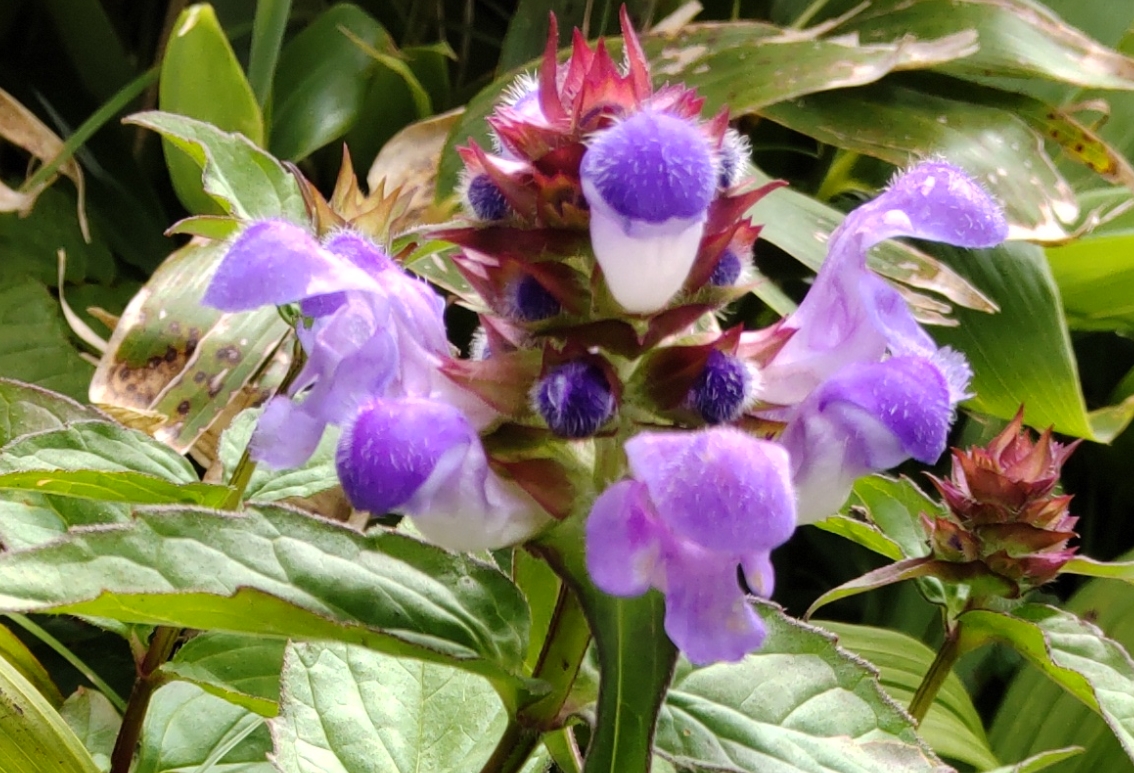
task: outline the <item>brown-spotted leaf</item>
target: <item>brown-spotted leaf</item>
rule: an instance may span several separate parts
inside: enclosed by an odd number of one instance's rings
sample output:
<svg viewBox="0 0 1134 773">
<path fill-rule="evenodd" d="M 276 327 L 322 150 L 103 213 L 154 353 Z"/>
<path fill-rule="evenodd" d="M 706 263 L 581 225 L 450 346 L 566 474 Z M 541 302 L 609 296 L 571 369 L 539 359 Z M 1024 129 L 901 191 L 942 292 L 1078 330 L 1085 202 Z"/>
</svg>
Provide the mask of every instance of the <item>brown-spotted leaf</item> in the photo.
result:
<svg viewBox="0 0 1134 773">
<path fill-rule="evenodd" d="M 289 329 L 273 307 L 229 315 L 204 306 L 200 301 L 222 252 L 222 245 L 195 240 L 171 255 L 127 307 L 98 366 L 90 388 L 90 400 L 126 423 L 143 428 L 181 453 L 188 451 L 222 416 L 230 418 L 243 407 L 265 399 L 283 374 L 280 367 L 265 369 Z"/>
</svg>

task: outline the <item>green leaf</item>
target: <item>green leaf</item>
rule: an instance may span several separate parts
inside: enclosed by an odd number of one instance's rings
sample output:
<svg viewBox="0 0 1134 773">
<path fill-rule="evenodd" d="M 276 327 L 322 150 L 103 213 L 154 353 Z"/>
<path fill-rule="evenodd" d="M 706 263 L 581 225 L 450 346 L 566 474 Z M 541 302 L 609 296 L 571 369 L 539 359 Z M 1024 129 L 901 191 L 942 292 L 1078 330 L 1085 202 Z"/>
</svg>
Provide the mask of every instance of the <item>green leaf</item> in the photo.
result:
<svg viewBox="0 0 1134 773">
<path fill-rule="evenodd" d="M 49 674 L 26 646 L 7 626 L 0 624 L 0 657 L 17 670 L 28 682 L 32 684 L 54 708 L 63 705 L 63 697 Z"/>
<path fill-rule="evenodd" d="M 60 710 L 60 715 L 86 748 L 101 771 L 108 771 L 110 767 L 110 758 L 122 720 L 118 712 L 107 698 L 100 692 L 81 687 L 65 701 Z"/>
<path fill-rule="evenodd" d="M 0 446 L 4 445 L 17 436 L 61 427 L 71 422 L 107 420 L 104 415 L 65 396 L 36 386 L 0 377 Z"/>
<path fill-rule="evenodd" d="M 190 174 L 203 184 L 203 190 L 217 206 L 192 210 L 196 214 L 227 214 L 243 219 L 283 218 L 295 222 L 306 222 L 306 209 L 297 182 L 276 159 L 259 148 L 245 136 L 228 132 L 209 123 L 168 112 L 151 111 L 132 115 L 125 121 L 151 129 L 163 135 L 172 145 L 186 153 L 193 166 Z"/>
<path fill-rule="evenodd" d="M 211 124 L 217 132 L 239 132 L 252 145 L 264 145 L 264 128 L 259 106 L 212 7 L 205 2 L 187 7 L 181 13 L 172 27 L 162 60 L 159 89 L 159 106 L 162 111 Z M 195 152 L 168 134 L 162 143 L 174 188 L 183 205 L 193 214 L 219 214 L 223 204 L 206 182 L 203 189 L 200 173 L 202 162 Z"/>
<path fill-rule="evenodd" d="M 585 773 L 648 771 L 652 752 L 652 741 L 658 712 L 678 654 L 664 631 L 664 598 L 655 590 L 637 598 L 618 598 L 604 593 L 593 585 L 585 566 L 582 529 L 586 518 L 574 515 L 540 538 L 533 548 L 537 555 L 542 555 L 577 595 L 593 632 L 601 671 L 596 719 L 587 752 Z"/>
<path fill-rule="evenodd" d="M 879 682 L 890 697 L 903 706 L 908 706 L 936 654 L 923 643 L 907 635 L 887 629 L 825 621 L 812 621 L 816 625 L 837 635 L 837 645 L 858 655 L 879 669 Z M 939 755 L 971 764 L 981 770 L 996 767 L 1000 763 L 990 750 L 981 719 L 961 681 L 954 673 L 950 672 L 918 730 L 919 734 Z"/>
<path fill-rule="evenodd" d="M 300 467 L 277 471 L 260 466 L 255 470 L 245 490 L 244 499 L 260 502 L 272 502 L 294 498 L 305 498 L 336 488 L 340 485 L 335 465 L 335 456 L 340 431 L 331 427 L 323 436 L 311 457 Z M 241 413 L 223 434 L 219 451 L 226 479 L 231 475 L 251 437 L 254 428 L 262 412 L 259 408 Z"/>
<path fill-rule="evenodd" d="M 275 84 L 271 149 L 276 156 L 290 160 L 300 160 L 319 148 L 345 135 L 358 120 L 376 62 L 354 39 L 361 41 L 378 51 L 393 55 L 395 49 L 392 39 L 379 22 L 355 4 L 336 4 L 325 11 L 285 46 L 280 57 Z"/>
<path fill-rule="evenodd" d="M 516 587 L 494 568 L 390 532 L 364 536 L 343 526 L 278 507 L 264 506 L 238 515 L 208 511 L 138 508 L 130 522 L 87 532 L 75 532 L 42 547 L 0 555 L 0 609 L 11 611 L 62 612 L 94 615 L 124 621 L 294 638 L 317 638 L 360 644 L 389 653 L 455 665 L 493 678 L 502 689 L 521 688 L 520 672 L 527 644 L 528 613 Z"/>
<path fill-rule="evenodd" d="M 1134 584 L 1134 561 L 1116 562 L 1110 562 L 1098 561 L 1085 556 L 1075 556 L 1062 567 L 1062 573 L 1101 578 L 1116 579 Z"/>
<path fill-rule="evenodd" d="M 1066 611 L 1040 604 L 1024 604 L 1013 609 L 1011 614 L 980 610 L 966 612 L 959 619 L 963 648 L 970 649 L 992 640 L 1002 641 L 1016 649 L 1050 678 L 1102 717 L 1129 756 L 1134 760 L 1134 662 L 1121 644 L 1107 637 L 1095 626 Z"/>
<path fill-rule="evenodd" d="M 1054 280 L 1058 286 L 1069 325 L 1073 328 L 1083 330 L 1113 330 L 1126 335 L 1134 334 L 1134 238 L 1129 234 L 1082 239 L 1060 247 L 1049 247 L 1046 252 Z"/>
<path fill-rule="evenodd" d="M 526 599 L 532 618 L 531 635 L 525 660 L 529 670 L 535 667 L 551 622 L 560 588 L 560 580 L 546 562 L 534 556 L 521 548 L 515 548 L 512 557 L 512 578 Z"/>
<path fill-rule="evenodd" d="M 896 479 L 881 475 L 873 475 L 859 479 L 855 484 L 850 502 L 852 510 L 858 507 L 868 519 L 869 523 L 853 522 L 859 526 L 858 533 L 865 527 L 876 526 L 875 534 L 880 533 L 887 542 L 880 546 L 889 551 L 875 550 L 894 559 L 919 557 L 928 554 L 927 538 L 919 519 L 922 513 L 931 515 L 940 511 L 940 506 L 928 497 L 910 480 L 904 477 Z M 859 542 L 870 549 L 878 537 L 872 537 L 872 543 Z M 827 527 L 827 522 L 820 522 L 820 526 L 830 531 L 837 531 Z M 896 549 L 899 555 L 890 555 Z"/>
<path fill-rule="evenodd" d="M 210 631 L 191 638 L 161 670 L 175 678 L 190 682 L 219 697 L 263 716 L 270 717 L 277 715 L 280 690 L 280 678 L 286 644 L 282 639 Z"/>
<path fill-rule="evenodd" d="M 40 282 L 23 275 L 0 275 L 0 372 L 7 378 L 19 379 L 79 399 L 85 398 L 92 371 L 91 365 L 81 358 L 70 340 L 69 330 L 64 321 L 57 302 Z"/>
<path fill-rule="evenodd" d="M 140 432 L 107 422 L 80 422 L 59 429 L 49 430 L 20 437 L 3 447 L 3 456 L 0 460 L 0 472 L 64 470 L 80 470 L 114 472 L 138 472 L 176 483 L 196 483 L 198 478 L 191 464 L 175 452 Z"/>
<path fill-rule="evenodd" d="M 1039 247 L 1013 242 L 991 250 L 964 251 L 936 245 L 931 248 L 966 278 L 993 298 L 1002 307 L 999 314 L 981 317 L 965 309 L 957 309 L 958 328 L 937 328 L 932 332 L 939 343 L 951 345 L 965 353 L 976 375 L 969 389 L 976 394 L 966 405 L 978 411 L 1010 420 L 1023 403 L 1028 424 L 1043 427 L 1051 425 L 1059 432 L 1109 443 L 1134 415 L 1134 403 L 1095 413 L 1087 413 L 1068 331 L 1061 309 L 1058 292 Z"/>
<path fill-rule="evenodd" d="M 207 693 L 195 686 L 184 682 L 175 682 L 164 686 L 155 693 L 145 717 L 137 758 L 132 773 L 187 773 L 199 771 L 207 765 L 209 773 L 275 773 L 275 769 L 266 759 L 272 745 L 269 732 L 262 717 Z"/>
<path fill-rule="evenodd" d="M 1051 747 L 1076 745 L 1087 749 L 1083 755 L 1057 766 L 1058 773 L 1133 773 L 1134 765 L 1099 715 L 1039 670 L 1025 667 L 1015 675 L 992 723 L 989 737 L 1000 758 L 1014 759 L 1034 754 Z M 1096 579 L 1084 585 L 1066 604 L 1067 610 L 1093 622 L 1111 638 L 1123 644 L 1129 651 L 1134 645 L 1134 588 L 1124 583 Z M 1128 560 L 1134 559 L 1134 553 L 1123 556 Z"/>
<path fill-rule="evenodd" d="M 1037 773 L 1054 765 L 1082 754 L 1084 750 L 1080 747 L 1069 747 L 1042 752 L 1016 764 L 1003 766 L 990 771 L 987 773 Z M 1107 768 L 1108 773 L 1113 773 L 1113 769 Z"/>
<path fill-rule="evenodd" d="M 360 773 L 380 770 L 477 772 L 488 759 L 507 722 L 503 705 L 486 680 L 447 666 L 392 657 L 369 650 L 337 643 L 289 643 L 284 665 L 280 716 L 272 722 L 275 763 L 281 773 Z"/>
<path fill-rule="evenodd" d="M 99 769 L 80 741 L 46 699 L 16 668 L 0 657 L 0 768 L 7 773 L 99 773 Z"/>
<path fill-rule="evenodd" d="M 960 29 L 974 29 L 979 36 L 979 49 L 971 56 L 940 65 L 936 68 L 954 75 L 982 80 L 991 75 L 1038 76 L 1061 82 L 1108 89 L 1134 89 L 1134 61 L 1103 46 L 1064 22 L 1040 3 L 1029 0 L 920 0 L 913 4 L 898 0 L 881 0 L 850 17 L 834 30 L 835 34 L 854 31 L 861 35 L 864 42 L 891 40 L 903 34 L 911 34 L 921 38 L 935 37 Z M 1107 15 L 1113 21 L 1113 9 Z"/>
<path fill-rule="evenodd" d="M 128 502 L 142 504 L 187 504 L 221 508 L 232 491 L 228 487 L 199 483 L 173 484 L 145 473 L 82 470 L 52 471 L 31 470 L 0 474 L 0 490 L 50 493 L 61 496 L 112 502 Z"/>
<path fill-rule="evenodd" d="M 279 56 L 291 9 L 291 0 L 258 0 L 254 17 L 251 46 L 249 56 L 248 81 L 259 105 L 263 108 L 271 96 Z"/>
<path fill-rule="evenodd" d="M 251 402 L 268 398 L 287 370 L 287 358 L 270 359 L 290 329 L 273 307 L 228 315 L 204 306 L 200 300 L 223 253 L 223 244 L 189 244 L 169 257 L 125 310 L 90 385 L 90 399 L 125 421 L 145 427 L 153 435 L 182 454 L 195 446 L 217 421 Z"/>
<path fill-rule="evenodd" d="M 740 662 L 698 668 L 682 667 L 674 680 L 659 719 L 656 743 L 659 753 L 680 769 L 798 773 L 833 773 L 941 771 L 941 764 L 919 741 L 909 717 L 884 694 L 873 672 L 863 662 L 839 649 L 828 634 L 788 618 L 778 609 L 764 603 L 758 606 L 769 633 L 761 649 Z"/>
<path fill-rule="evenodd" d="M 97 525 L 128 521 L 130 509 L 125 504 L 21 492 L 5 492 L 0 495 L 0 542 L 6 550 L 19 550 L 43 544 L 63 535 L 71 527 L 85 525 Z"/>
<path fill-rule="evenodd" d="M 878 158 L 902 167 L 918 158 L 939 155 L 968 171 L 1002 201 L 1015 238 L 1056 240 L 1068 237 L 1064 224 L 1073 221 L 1079 211 L 1074 193 L 1044 153 L 1041 136 L 1012 110 L 940 96 L 885 82 L 853 89 L 812 95 L 762 108 L 761 115 L 821 142 Z"/>
</svg>

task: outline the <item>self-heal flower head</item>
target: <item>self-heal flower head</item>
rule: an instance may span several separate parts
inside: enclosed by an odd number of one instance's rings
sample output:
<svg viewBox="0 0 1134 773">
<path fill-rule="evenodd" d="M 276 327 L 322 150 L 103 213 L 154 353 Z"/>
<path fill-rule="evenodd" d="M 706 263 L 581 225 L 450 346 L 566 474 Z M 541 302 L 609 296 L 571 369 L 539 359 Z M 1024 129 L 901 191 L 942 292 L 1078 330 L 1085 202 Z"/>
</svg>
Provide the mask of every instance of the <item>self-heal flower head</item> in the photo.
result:
<svg viewBox="0 0 1134 773">
<path fill-rule="evenodd" d="M 760 595 L 771 595 L 774 581 L 769 552 L 789 538 L 796 523 L 788 453 L 781 447 L 731 428 L 714 428 L 696 432 L 643 432 L 625 444 L 632 479 L 615 483 L 596 500 L 586 525 L 587 568 L 596 586 L 608 593 L 624 596 L 640 595 L 653 586 L 666 596 L 665 629 L 672 640 L 695 664 L 738 660 L 763 642 L 765 631 L 738 580 L 738 568 L 749 588 Z"/>
<path fill-rule="evenodd" d="M 689 404 L 709 425 L 735 421 L 752 405 L 757 396 L 761 380 L 759 373 L 753 366 L 741 359 L 724 353 L 714 348 L 709 353 L 705 366 L 692 385 L 688 398 Z"/>
<path fill-rule="evenodd" d="M 919 164 L 896 178 L 890 187 L 875 199 L 851 212 L 831 236 L 827 258 L 802 304 L 783 324 L 795 332 L 767 368 L 768 386 L 763 399 L 786 406 L 795 404 L 848 363 L 879 361 L 885 354 L 933 356 L 938 347 L 921 327 L 898 291 L 868 269 L 865 260 L 869 248 L 890 237 L 905 236 L 934 240 L 969 248 L 991 247 L 1007 237 L 1007 223 L 999 206 L 983 188 L 959 169 L 947 163 L 935 161 Z"/>
<path fill-rule="evenodd" d="M 323 245 L 298 224 L 271 220 L 253 223 L 236 238 L 222 260 L 204 296 L 204 302 L 225 311 L 245 311 L 263 306 L 299 302 L 304 317 L 296 332 L 308 358 L 286 396 L 275 397 L 267 406 L 252 441 L 255 459 L 275 468 L 298 466 L 310 457 L 327 425 L 349 422 L 360 404 L 373 395 L 427 395 L 444 385 L 436 367 L 449 350 L 442 316 L 443 300 L 425 284 L 403 273 L 383 251 L 359 233 L 347 232 L 332 234 Z M 301 404 L 290 398 L 303 395 Z"/>
<path fill-rule="evenodd" d="M 694 121 L 647 108 L 597 134 L 592 140 L 581 162 L 580 177 L 583 193 L 590 208 L 590 231 L 593 250 L 614 299 L 630 312 L 647 313 L 660 309 L 680 290 L 696 258 L 710 203 L 716 192 L 717 172 L 709 140 Z"/>
<path fill-rule="evenodd" d="M 379 514 L 397 512 L 410 516 L 421 533 L 433 543 L 455 550 L 471 551 L 501 547 L 523 541 L 549 524 L 549 517 L 529 495 L 491 470 L 478 434 L 462 411 L 445 402 L 415 398 L 394 400 L 375 398 L 363 406 L 354 420 L 346 426 L 338 448 L 336 467 L 346 495 L 354 507 Z"/>
<path fill-rule="evenodd" d="M 797 494 L 799 523 L 812 523 L 834 514 L 846 500 L 855 481 L 866 474 L 891 468 L 910 458 L 926 463 L 934 463 L 944 450 L 955 411 L 947 378 L 928 358 L 902 356 L 875 363 L 849 365 L 813 392 L 800 406 L 779 440 L 791 456 L 792 476 Z"/>
</svg>

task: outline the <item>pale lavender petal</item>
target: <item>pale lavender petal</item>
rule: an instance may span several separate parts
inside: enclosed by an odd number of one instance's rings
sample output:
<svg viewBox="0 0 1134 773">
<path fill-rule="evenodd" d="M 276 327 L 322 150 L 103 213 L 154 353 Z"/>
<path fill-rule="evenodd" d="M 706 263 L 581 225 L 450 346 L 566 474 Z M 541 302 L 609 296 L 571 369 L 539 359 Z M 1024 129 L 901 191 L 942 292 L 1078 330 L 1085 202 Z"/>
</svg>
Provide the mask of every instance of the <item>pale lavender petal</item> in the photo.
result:
<svg viewBox="0 0 1134 773">
<path fill-rule="evenodd" d="M 755 552 L 742 557 L 741 565 L 745 581 L 753 594 L 766 598 L 771 596 L 775 587 L 774 568 L 770 559 L 770 552 Z"/>
<path fill-rule="evenodd" d="M 362 409 L 353 423 L 345 427 L 337 452 L 337 468 L 345 493 L 356 508 L 376 513 L 386 513 L 406 503 L 429 478 L 442 460 L 454 454 L 461 454 L 472 444 L 479 444 L 479 439 L 462 415 L 450 406 L 425 400 L 385 400 L 377 399 Z"/>
<path fill-rule="evenodd" d="M 325 240 L 324 247 L 330 252 L 345 259 L 355 266 L 365 271 L 373 277 L 388 269 L 397 267 L 387 253 L 359 232 L 347 230 L 335 233 Z"/>
<path fill-rule="evenodd" d="M 935 461 L 943 451 L 954 412 L 945 376 L 927 359 L 900 356 L 880 363 L 849 366 L 813 393 L 800 407 L 796 417 L 787 425 L 780 441 L 791 456 L 793 477 L 798 497 L 798 522 L 812 522 L 833 514 L 844 502 L 855 480 L 870 472 L 888 469 L 911 457 L 927 463 Z"/>
<path fill-rule="evenodd" d="M 660 571 L 661 529 L 650 512 L 646 486 L 635 481 L 622 481 L 611 486 L 596 499 L 586 524 L 586 559 L 588 572 L 597 587 L 609 594 L 621 596 L 635 596 L 643 593 L 664 579 L 664 574 Z"/>
<path fill-rule="evenodd" d="M 326 428 L 326 422 L 310 414 L 303 405 L 296 405 L 288 397 L 276 396 L 267 403 L 254 431 L 251 441 L 251 455 L 254 460 L 274 469 L 284 469 L 298 467 L 306 463 L 314 452 Z"/>
<path fill-rule="evenodd" d="M 225 311 L 243 311 L 266 305 L 277 305 L 349 289 L 373 289 L 376 285 L 368 275 L 323 249 L 304 228 L 284 221 L 269 220 L 256 222 L 244 230 L 230 246 L 212 279 L 203 299 L 206 304 Z"/>
<path fill-rule="evenodd" d="M 694 664 L 702 665 L 721 661 L 735 662 L 760 646 L 767 632 L 739 586 L 736 560 L 692 546 L 682 545 L 673 547 L 666 557 L 666 604 L 665 629 L 670 638 Z"/>
<path fill-rule="evenodd" d="M 699 432 L 641 433 L 626 443 L 627 458 L 634 477 L 647 485 L 656 514 L 674 534 L 709 549 L 741 553 L 770 549 L 786 541 L 794 530 L 795 514 L 788 455 L 780 445 L 760 440 L 731 427 L 714 427 Z"/>
</svg>

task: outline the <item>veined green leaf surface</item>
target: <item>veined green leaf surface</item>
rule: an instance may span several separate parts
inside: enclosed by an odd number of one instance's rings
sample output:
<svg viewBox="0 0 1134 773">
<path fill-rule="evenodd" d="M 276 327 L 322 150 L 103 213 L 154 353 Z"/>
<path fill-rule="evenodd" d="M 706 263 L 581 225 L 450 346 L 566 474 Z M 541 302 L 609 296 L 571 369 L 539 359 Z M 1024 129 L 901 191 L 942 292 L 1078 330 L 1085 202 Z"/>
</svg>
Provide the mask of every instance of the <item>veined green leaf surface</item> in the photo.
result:
<svg viewBox="0 0 1134 773">
<path fill-rule="evenodd" d="M 870 668 L 838 648 L 830 635 L 790 619 L 769 604 L 759 608 L 769 632 L 763 647 L 738 663 L 694 668 L 680 665 L 659 717 L 656 745 L 659 753 L 680 769 L 734 771 L 756 773 L 864 773 L 877 771 L 943 773 L 948 770 L 919 740 L 909 717 L 886 696 Z"/>
<path fill-rule="evenodd" d="M 287 643 L 282 639 L 209 631 L 195 636 L 178 650 L 171 661 L 162 666 L 162 671 L 178 679 L 190 682 L 219 697 L 263 716 L 270 717 L 277 715 L 280 690 L 280 675 Z"/>
<path fill-rule="evenodd" d="M 128 502 L 140 504 L 187 504 L 219 508 L 223 506 L 232 490 L 227 487 L 195 482 L 175 484 L 148 474 L 129 471 L 114 472 L 80 469 L 76 470 L 29 470 L 0 474 L 0 491 L 39 492 L 61 496 L 112 502 Z"/>
<path fill-rule="evenodd" d="M 94 761 L 75 734 L 37 689 L 7 660 L 0 658 L 0 768 L 7 773 L 101 773 Z"/>
<path fill-rule="evenodd" d="M 385 652 L 451 664 L 491 677 L 499 685 L 519 689 L 528 633 L 528 612 L 516 587 L 495 568 L 392 533 L 363 536 L 343 526 L 285 509 L 266 505 L 240 514 L 172 508 L 136 509 L 130 522 L 70 533 L 64 538 L 37 548 L 0 555 L 0 609 L 8 611 L 63 612 L 94 615 L 124 621 L 283 637 L 325 639 L 365 645 Z"/>
<path fill-rule="evenodd" d="M 982 610 L 969 611 L 961 616 L 962 646 L 968 649 L 988 641 L 1001 641 L 1016 649 L 1049 678 L 1102 717 L 1129 757 L 1134 758 L 1134 661 L 1120 643 L 1105 636 L 1101 630 L 1070 612 L 1040 604 L 1028 603 L 1014 608 L 1011 614 Z"/>
<path fill-rule="evenodd" d="M 70 339 L 70 334 L 57 303 L 43 284 L 29 277 L 6 274 L 0 277 L 0 371 L 6 378 L 14 378 L 62 393 L 73 398 L 83 398 L 92 370 L 91 365 L 82 358 Z"/>
<path fill-rule="evenodd" d="M 1089 330 L 1113 330 L 1129 335 L 1134 332 L 1134 236 L 1127 235 L 1089 237 L 1061 246 L 1048 248 L 1046 254 L 1053 277 L 1059 288 L 1068 322 L 1074 329 Z"/>
<path fill-rule="evenodd" d="M 300 643 L 289 644 L 282 677 L 280 715 L 271 722 L 274 745 L 273 760 L 281 773 L 367 773 L 384 770 L 477 773 L 489 757 L 508 720 L 502 703 L 485 679 L 449 666 L 403 659 L 340 643 Z"/>
<path fill-rule="evenodd" d="M 108 420 L 105 415 L 66 396 L 32 385 L 0 377 L 0 446 L 4 445 L 17 436 L 61 427 L 71 422 Z"/>
<path fill-rule="evenodd" d="M 60 709 L 60 715 L 80 740 L 100 770 L 108 771 L 110 767 L 110 758 L 121 723 L 121 717 L 110 701 L 101 693 L 95 690 L 79 687 L 76 692 L 69 696 Z"/>
<path fill-rule="evenodd" d="M 838 645 L 860 656 L 879 669 L 879 682 L 890 697 L 903 706 L 908 706 L 936 654 L 923 643 L 907 635 L 888 629 L 826 621 L 811 621 L 816 625 L 837 635 Z M 998 766 L 999 762 L 990 749 L 981 719 L 961 681 L 955 674 L 949 673 L 927 714 L 918 727 L 918 733 L 939 755 L 971 764 L 982 771 Z"/>
<path fill-rule="evenodd" d="M 833 33 L 857 31 L 865 42 L 886 41 L 903 34 L 911 34 L 924 38 L 936 37 L 958 29 L 974 29 L 979 37 L 979 48 L 974 55 L 939 65 L 937 69 L 962 77 L 984 78 L 990 75 L 1028 77 L 1038 76 L 1061 82 L 1106 89 L 1134 89 L 1134 61 L 1100 44 L 1065 22 L 1043 5 L 1033 0 L 921 0 L 911 3 L 900 0 L 879 0 L 848 17 Z M 1110 17 L 1119 19 L 1123 11 L 1111 6 Z"/>
<path fill-rule="evenodd" d="M 277 773 L 267 758 L 271 747 L 269 731 L 263 718 L 243 708 L 209 694 L 194 685 L 183 682 L 173 682 L 160 688 L 153 696 L 142 727 L 142 734 L 133 773 L 187 773 L 206 770 L 210 773 Z"/>
<path fill-rule="evenodd" d="M 257 146 L 264 143 L 264 126 L 258 103 L 211 5 L 200 3 L 185 8 L 173 24 L 162 61 L 159 89 L 159 104 L 162 111 L 220 127 L 214 131 L 238 132 Z M 185 207 L 194 214 L 218 214 L 223 208 L 206 182 L 204 190 L 199 170 L 200 162 L 184 145 L 168 135 L 162 143 L 174 188 Z"/>
</svg>

